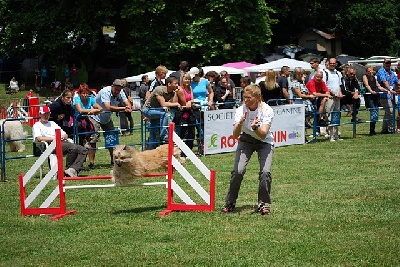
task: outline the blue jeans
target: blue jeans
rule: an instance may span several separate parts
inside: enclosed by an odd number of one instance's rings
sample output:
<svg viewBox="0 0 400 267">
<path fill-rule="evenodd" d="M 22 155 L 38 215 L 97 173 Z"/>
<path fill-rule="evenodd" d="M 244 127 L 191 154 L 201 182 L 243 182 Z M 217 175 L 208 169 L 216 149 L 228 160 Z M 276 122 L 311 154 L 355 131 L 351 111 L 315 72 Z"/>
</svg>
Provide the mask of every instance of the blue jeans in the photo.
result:
<svg viewBox="0 0 400 267">
<path fill-rule="evenodd" d="M 161 140 L 169 139 L 168 138 L 168 128 L 167 130 L 168 122 L 168 115 L 166 111 L 162 108 L 148 108 L 150 109 L 145 109 L 143 110 L 143 114 L 148 118 L 150 122 L 149 133 L 149 145 L 150 149 L 153 149 L 157 147 Z M 159 133 L 160 139 L 160 140 L 157 140 L 157 137 Z"/>
</svg>

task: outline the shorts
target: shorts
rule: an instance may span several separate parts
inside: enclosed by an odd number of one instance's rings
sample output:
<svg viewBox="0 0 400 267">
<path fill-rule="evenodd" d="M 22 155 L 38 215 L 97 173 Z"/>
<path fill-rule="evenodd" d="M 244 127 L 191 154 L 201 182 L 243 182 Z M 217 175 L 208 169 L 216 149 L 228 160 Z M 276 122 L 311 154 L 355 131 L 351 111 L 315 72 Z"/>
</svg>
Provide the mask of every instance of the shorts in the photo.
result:
<svg viewBox="0 0 400 267">
<path fill-rule="evenodd" d="M 95 143 L 100 141 L 100 135 L 99 131 L 103 130 L 104 131 L 113 130 L 115 129 L 113 123 L 113 122 L 111 119 L 108 123 L 104 124 L 101 124 L 92 118 L 90 116 L 89 118 L 92 123 L 94 127 L 94 129 L 97 133 L 91 135 L 89 143 Z"/>
</svg>

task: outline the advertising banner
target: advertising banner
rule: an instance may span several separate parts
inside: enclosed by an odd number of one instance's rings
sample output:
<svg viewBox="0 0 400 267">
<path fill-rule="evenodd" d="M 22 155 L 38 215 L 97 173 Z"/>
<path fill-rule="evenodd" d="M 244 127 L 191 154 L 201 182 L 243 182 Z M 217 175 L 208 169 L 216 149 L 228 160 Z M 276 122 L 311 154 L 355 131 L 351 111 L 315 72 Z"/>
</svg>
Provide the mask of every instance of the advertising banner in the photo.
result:
<svg viewBox="0 0 400 267">
<path fill-rule="evenodd" d="M 205 111 L 204 116 L 204 150 L 205 154 L 213 154 L 236 151 L 237 141 L 233 136 L 232 133 L 235 114 L 235 109 L 223 109 L 221 110 Z M 297 144 L 304 144 L 305 140 L 304 131 L 305 110 L 303 104 L 291 104 L 289 105 L 273 106 L 274 113 L 274 117 L 271 129 L 274 136 L 274 143 L 276 147 Z"/>
</svg>

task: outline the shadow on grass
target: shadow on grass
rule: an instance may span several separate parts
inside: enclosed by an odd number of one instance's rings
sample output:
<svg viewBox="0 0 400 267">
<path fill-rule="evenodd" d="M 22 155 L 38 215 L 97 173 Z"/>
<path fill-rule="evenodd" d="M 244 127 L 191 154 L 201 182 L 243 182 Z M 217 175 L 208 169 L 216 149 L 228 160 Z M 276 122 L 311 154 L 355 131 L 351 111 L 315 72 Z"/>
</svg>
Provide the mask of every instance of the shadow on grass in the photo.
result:
<svg viewBox="0 0 400 267">
<path fill-rule="evenodd" d="M 119 210 L 111 212 L 111 214 L 117 215 L 121 214 L 134 213 L 140 213 L 152 211 L 161 211 L 167 208 L 166 207 L 165 205 L 160 205 L 162 206 L 144 207 L 140 207 L 131 209 Z"/>
<path fill-rule="evenodd" d="M 253 205 L 244 205 L 236 206 L 232 214 L 252 214 L 259 213 L 256 210 L 257 206 L 255 204 Z"/>
</svg>

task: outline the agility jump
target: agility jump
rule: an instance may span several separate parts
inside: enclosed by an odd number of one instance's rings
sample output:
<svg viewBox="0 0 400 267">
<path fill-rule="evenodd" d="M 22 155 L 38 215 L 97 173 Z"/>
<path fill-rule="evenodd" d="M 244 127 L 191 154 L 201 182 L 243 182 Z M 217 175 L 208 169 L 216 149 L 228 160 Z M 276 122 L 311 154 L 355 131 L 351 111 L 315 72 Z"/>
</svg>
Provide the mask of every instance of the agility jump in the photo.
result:
<svg viewBox="0 0 400 267">
<path fill-rule="evenodd" d="M 111 180 L 111 175 L 78 177 L 64 177 L 63 155 L 61 144 L 61 135 L 60 130 L 56 130 L 56 138 L 48 147 L 25 175 L 21 174 L 19 177 L 20 191 L 20 198 L 21 212 L 23 216 L 32 215 L 52 215 L 50 219 L 55 220 L 78 211 L 75 210 L 67 210 L 66 203 L 66 191 L 72 189 L 87 189 L 116 187 L 116 184 L 80 185 L 66 185 L 66 181 L 83 180 L 97 180 L 102 179 L 107 180 Z M 179 137 L 174 131 L 174 123 L 171 123 L 169 133 L 168 168 L 167 173 L 146 174 L 145 177 L 150 177 L 167 176 L 167 182 L 153 182 L 138 184 L 129 184 L 124 186 L 134 186 L 165 185 L 167 189 L 167 208 L 163 211 L 159 212 L 159 216 L 164 216 L 173 211 L 215 211 L 215 180 L 216 174 L 215 170 L 209 170 L 183 141 Z M 180 148 L 209 182 L 208 193 L 173 155 L 174 147 L 174 143 Z M 55 148 L 58 165 L 51 167 L 50 171 L 44 177 L 28 195 L 26 187 L 29 182 L 41 165 L 45 163 Z M 187 183 L 191 186 L 204 202 L 197 204 L 190 197 L 174 179 L 174 169 L 182 176 Z M 58 178 L 58 184 L 50 194 L 39 207 L 30 207 L 34 201 L 49 183 L 55 174 Z M 58 198 L 58 207 L 49 207 Z M 183 203 L 174 202 L 175 195 L 181 199 Z"/>
</svg>

